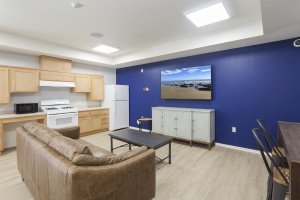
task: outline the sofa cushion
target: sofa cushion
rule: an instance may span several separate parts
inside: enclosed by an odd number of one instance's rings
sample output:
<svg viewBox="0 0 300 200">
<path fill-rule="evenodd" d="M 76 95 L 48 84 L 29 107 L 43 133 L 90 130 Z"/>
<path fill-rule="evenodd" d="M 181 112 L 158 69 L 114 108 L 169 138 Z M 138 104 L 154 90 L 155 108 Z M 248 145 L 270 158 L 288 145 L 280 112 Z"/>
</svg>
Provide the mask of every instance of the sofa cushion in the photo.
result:
<svg viewBox="0 0 300 200">
<path fill-rule="evenodd" d="M 80 136 L 80 127 L 78 126 L 75 126 L 71 127 L 57 129 L 53 129 L 58 132 L 64 136 L 72 139 L 78 139 Z"/>
<path fill-rule="evenodd" d="M 68 159 L 71 160 L 76 156 L 74 155 L 81 154 L 92 155 L 92 154 L 88 147 L 79 143 L 78 141 L 62 136 L 57 136 L 53 138 L 52 138 L 49 144 L 50 147 L 54 149 Z"/>
<path fill-rule="evenodd" d="M 77 139 L 79 140 L 75 140 L 82 144 L 88 147 L 90 150 L 93 156 L 98 157 L 109 156 L 111 156 L 116 155 L 114 154 L 109 151 L 103 149 L 97 146 L 95 146 L 84 140 L 80 139 Z"/>
<path fill-rule="evenodd" d="M 145 146 L 141 146 L 143 147 L 140 147 L 131 151 L 128 151 L 124 153 L 120 154 L 120 156 L 121 156 L 126 160 L 138 155 L 146 151 L 147 151 L 147 147 Z"/>
<path fill-rule="evenodd" d="M 35 122 L 29 122 L 25 124 L 23 126 L 26 131 L 34 136 L 48 145 L 51 140 L 51 139 L 57 136 L 60 136 L 61 134 L 54 130 L 49 128 L 46 126 L 42 124 Z"/>
<path fill-rule="evenodd" d="M 140 147 L 132 151 L 127 152 L 117 156 L 118 155 L 112 155 L 100 157 L 98 157 L 90 155 L 82 155 L 84 154 L 79 155 L 75 155 L 72 161 L 72 163 L 78 166 L 100 166 L 116 164 L 120 162 L 124 161 L 140 154 L 146 151 L 147 149 L 147 147 Z"/>
</svg>

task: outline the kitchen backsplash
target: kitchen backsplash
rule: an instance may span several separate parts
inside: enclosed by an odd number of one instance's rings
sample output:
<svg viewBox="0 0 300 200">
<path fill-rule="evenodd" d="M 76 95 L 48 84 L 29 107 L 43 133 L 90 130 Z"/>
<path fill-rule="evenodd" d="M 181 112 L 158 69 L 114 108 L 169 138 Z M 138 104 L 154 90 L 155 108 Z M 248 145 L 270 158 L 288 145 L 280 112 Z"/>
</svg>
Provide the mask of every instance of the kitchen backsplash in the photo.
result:
<svg viewBox="0 0 300 200">
<path fill-rule="evenodd" d="M 2 105 L 0 105 L 0 114 L 3 113 L 12 112 L 14 109 L 14 104 L 17 103 L 40 103 L 41 100 L 50 99 L 69 99 L 72 105 L 76 107 L 82 107 L 101 106 L 101 102 L 99 101 L 87 101 L 86 98 L 86 94 L 82 93 L 72 93 L 69 88 L 59 88 L 45 87 L 41 87 L 39 93 L 25 93 L 17 94 L 19 93 L 13 94 L 11 95 L 11 99 L 10 104 Z"/>
</svg>

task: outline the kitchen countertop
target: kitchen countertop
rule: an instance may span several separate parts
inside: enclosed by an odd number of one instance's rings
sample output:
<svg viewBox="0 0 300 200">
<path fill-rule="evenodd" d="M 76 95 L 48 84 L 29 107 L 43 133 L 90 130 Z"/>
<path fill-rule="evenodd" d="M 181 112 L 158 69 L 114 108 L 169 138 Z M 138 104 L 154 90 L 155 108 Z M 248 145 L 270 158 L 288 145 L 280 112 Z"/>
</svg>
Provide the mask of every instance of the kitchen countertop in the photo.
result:
<svg viewBox="0 0 300 200">
<path fill-rule="evenodd" d="M 42 112 L 37 112 L 37 113 L 21 114 L 10 113 L 6 114 L 0 114 L 0 120 L 3 119 L 12 118 L 27 117 L 35 116 L 46 115 L 46 113 Z"/>
<path fill-rule="evenodd" d="M 108 107 L 78 107 L 78 111 L 80 112 L 81 111 L 88 111 L 95 110 L 104 109 L 108 109 Z"/>
</svg>

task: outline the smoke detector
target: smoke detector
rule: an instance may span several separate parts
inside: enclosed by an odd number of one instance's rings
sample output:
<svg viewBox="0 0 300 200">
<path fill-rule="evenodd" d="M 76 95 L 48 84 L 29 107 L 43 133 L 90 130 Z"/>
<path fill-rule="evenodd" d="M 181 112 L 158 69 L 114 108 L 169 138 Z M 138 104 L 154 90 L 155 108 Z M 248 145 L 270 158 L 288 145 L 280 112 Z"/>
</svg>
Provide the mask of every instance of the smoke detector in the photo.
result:
<svg viewBox="0 0 300 200">
<path fill-rule="evenodd" d="M 90 33 L 90 36 L 95 38 L 99 38 L 103 37 L 103 34 L 96 32 L 92 32 L 94 33 Z"/>
<path fill-rule="evenodd" d="M 294 42 L 294 46 L 296 47 L 300 47 L 300 39 L 296 39 Z"/>
</svg>

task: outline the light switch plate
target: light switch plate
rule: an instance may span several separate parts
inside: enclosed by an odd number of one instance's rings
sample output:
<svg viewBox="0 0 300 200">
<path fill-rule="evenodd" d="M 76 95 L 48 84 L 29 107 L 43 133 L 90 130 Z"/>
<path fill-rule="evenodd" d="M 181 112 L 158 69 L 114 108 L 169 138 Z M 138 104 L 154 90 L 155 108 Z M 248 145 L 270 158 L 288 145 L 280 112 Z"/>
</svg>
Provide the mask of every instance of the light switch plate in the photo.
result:
<svg viewBox="0 0 300 200">
<path fill-rule="evenodd" d="M 232 132 L 234 133 L 238 132 L 237 131 L 236 127 L 232 127 Z"/>
</svg>

